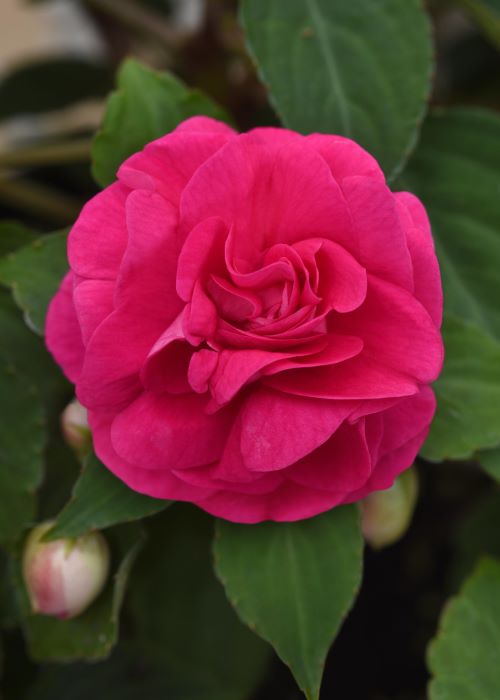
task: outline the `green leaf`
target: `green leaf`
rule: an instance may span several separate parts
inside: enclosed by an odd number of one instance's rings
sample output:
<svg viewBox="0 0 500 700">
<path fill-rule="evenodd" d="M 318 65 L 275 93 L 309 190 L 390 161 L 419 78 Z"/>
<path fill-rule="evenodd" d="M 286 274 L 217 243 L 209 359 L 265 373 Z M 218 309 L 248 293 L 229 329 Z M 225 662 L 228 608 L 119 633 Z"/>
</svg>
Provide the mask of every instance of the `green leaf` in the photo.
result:
<svg viewBox="0 0 500 700">
<path fill-rule="evenodd" d="M 152 70 L 133 59 L 128 59 L 122 66 L 118 75 L 118 90 L 109 97 L 103 124 L 95 139 L 92 151 L 93 161 L 93 174 L 98 183 L 105 186 L 114 181 L 118 168 L 127 157 L 140 150 L 149 142 L 162 136 L 173 129 L 183 120 L 196 114 L 201 114 L 228 121 L 225 112 L 201 92 L 190 90 L 171 74 Z"/>
<path fill-rule="evenodd" d="M 33 241 L 37 236 L 33 231 L 17 221 L 0 221 L 0 257 L 1 257 Z"/>
<path fill-rule="evenodd" d="M 500 338 L 500 238 L 500 149 L 500 117 L 487 111 L 465 109 L 434 113 L 425 122 L 418 147 L 397 186 L 409 189 L 421 198 L 429 213 L 442 273 L 446 310 L 456 316 L 472 322 Z"/>
<path fill-rule="evenodd" d="M 497 481 L 500 482 L 500 447 L 495 449 L 481 451 L 476 455 L 476 459 L 488 474 Z"/>
<path fill-rule="evenodd" d="M 45 425 L 46 419 L 44 393 L 54 388 L 52 368 L 45 351 L 40 342 L 25 326 L 8 292 L 0 289 L 0 416 L 0 542 L 13 542 L 33 517 L 35 504 L 34 493 L 41 480 L 43 471 L 43 449 L 45 445 Z"/>
<path fill-rule="evenodd" d="M 26 64 L 8 74 L 0 83 L 0 121 L 21 114 L 36 114 L 61 109 L 77 101 L 93 97 L 103 96 L 110 90 L 112 81 L 109 70 L 104 66 L 81 59 L 64 56 L 41 60 L 38 56 L 36 62 Z"/>
<path fill-rule="evenodd" d="M 57 518 L 54 528 L 49 531 L 44 539 L 51 540 L 63 537 L 74 537 L 84 534 L 90 530 L 107 528 L 113 525 L 146 517 L 162 511 L 170 505 L 170 501 L 151 498 L 132 490 L 110 472 L 98 459 L 95 455 L 91 454 L 86 460 L 83 472 L 75 484 L 72 496 Z"/>
<path fill-rule="evenodd" d="M 82 615 L 69 620 L 60 620 L 31 613 L 22 577 L 20 561 L 17 561 L 14 570 L 14 583 L 18 596 L 18 602 L 23 618 L 23 628 L 30 655 L 34 660 L 46 662 L 61 661 L 71 661 L 80 659 L 95 660 L 106 658 L 118 640 L 119 616 L 128 577 L 132 566 L 144 542 L 144 534 L 140 526 L 133 524 L 119 526 L 106 534 L 111 547 L 114 564 L 114 573 L 104 591 Z"/>
<path fill-rule="evenodd" d="M 11 287 L 15 302 L 22 309 L 27 325 L 35 332 L 43 336 L 46 313 L 49 303 L 57 290 L 62 278 L 68 267 L 66 252 L 67 232 L 59 232 L 42 236 L 28 245 L 21 248 L 11 253 L 0 261 L 0 282 Z"/>
<path fill-rule="evenodd" d="M 43 404 L 37 391 L 30 381 L 18 373 L 15 367 L 5 365 L 0 367 L 0 467 L 0 542 L 13 542 L 22 530 L 34 518 L 35 492 L 41 481 L 43 472 L 43 450 L 45 442 L 45 426 Z"/>
<path fill-rule="evenodd" d="M 500 666 L 498 662 L 498 652 L 500 641 L 500 562 L 490 559 L 485 559 L 480 562 L 472 576 L 467 580 L 458 597 L 452 600 L 446 608 L 441 621 L 438 636 L 431 644 L 428 656 L 428 664 L 433 676 L 430 685 L 430 700 L 497 700 L 500 696 Z"/>
<path fill-rule="evenodd" d="M 35 491 L 41 482 L 44 470 L 44 450 L 47 441 L 46 428 L 56 428 L 62 404 L 66 399 L 68 385 L 46 351 L 41 338 L 34 335 L 25 325 L 10 293 L 0 288 L 0 414 L 2 418 L 0 422 L 0 541 L 11 544 L 18 538 L 24 527 L 32 521 L 35 514 Z"/>
<path fill-rule="evenodd" d="M 432 65 L 429 22 L 418 0 L 348 0 L 242 0 L 242 19 L 251 52 L 263 81 L 270 89 L 270 98 L 285 126 L 303 133 L 315 132 L 334 133 L 353 138 L 377 158 L 390 179 L 399 171 L 415 143 L 429 93 Z"/>
<path fill-rule="evenodd" d="M 7 290 L 0 288 L 0 318 L 1 340 L 0 365 L 4 356 L 8 366 L 15 368 L 17 373 L 27 379 L 36 388 L 43 402 L 48 425 L 51 429 L 58 426 L 60 412 L 68 400 L 70 386 L 48 353 L 41 338 L 33 334 L 22 320 L 19 310 L 15 305 L 11 295 Z"/>
<path fill-rule="evenodd" d="M 171 685 L 183 690 L 168 696 L 204 700 L 243 700 L 249 697 L 265 671 L 270 651 L 267 645 L 242 625 L 226 599 L 222 587 L 213 574 L 211 558 L 211 546 L 214 520 L 192 506 L 177 503 L 163 514 L 147 522 L 149 533 L 148 543 L 135 568 L 130 587 L 130 600 L 135 620 L 136 639 L 151 664 L 159 665 Z"/>
<path fill-rule="evenodd" d="M 464 459 L 472 457 L 477 449 L 494 447 L 500 443 L 500 417 L 498 409 L 500 405 L 500 344 L 478 327 L 449 316 L 444 322 L 443 333 L 446 351 L 444 368 L 434 387 L 438 403 L 437 413 L 432 424 L 429 436 L 422 450 L 422 456 L 432 461 L 440 461 L 444 459 Z"/>
<path fill-rule="evenodd" d="M 291 523 L 266 523 L 250 526 L 221 521 L 217 522 L 215 549 L 216 570 L 234 607 L 245 622 L 272 645 L 284 662 L 289 666 L 299 685 L 309 700 L 318 699 L 322 673 L 327 652 L 356 596 L 361 581 L 362 565 L 362 540 L 357 509 L 353 506 L 343 506 L 312 519 Z"/>
</svg>

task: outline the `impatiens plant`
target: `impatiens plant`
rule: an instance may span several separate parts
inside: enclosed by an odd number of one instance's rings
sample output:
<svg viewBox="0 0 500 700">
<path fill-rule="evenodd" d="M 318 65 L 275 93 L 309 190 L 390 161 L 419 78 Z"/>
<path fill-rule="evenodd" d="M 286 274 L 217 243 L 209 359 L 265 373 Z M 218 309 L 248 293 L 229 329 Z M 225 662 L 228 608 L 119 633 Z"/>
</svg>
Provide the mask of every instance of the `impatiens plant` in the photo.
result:
<svg viewBox="0 0 500 700">
<path fill-rule="evenodd" d="M 109 34 L 110 63 L 120 66 L 98 132 L 87 138 L 20 147 L 0 159 L 0 206 L 3 178 L 23 224 L 6 217 L 0 225 L 0 604 L 6 700 L 98 697 L 209 700 L 404 698 L 438 700 L 499 699 L 500 574 L 499 503 L 494 491 L 500 476 L 500 116 L 500 93 L 465 93 L 474 106 L 454 106 L 462 92 L 449 27 L 459 48 L 472 36 L 494 64 L 500 33 L 484 20 L 500 10 L 491 2 L 438 2 L 425 9 L 419 0 L 240 0 L 237 13 L 232 3 L 209 3 L 198 31 L 190 37 L 162 3 L 82 1 L 82 9 Z M 63 85 L 61 95 L 89 98 L 103 92 L 93 65 L 95 89 Z M 38 111 L 25 97 L 19 113 Z M 123 58 L 126 48 L 150 59 Z M 447 597 L 459 592 L 439 619 Z"/>
</svg>

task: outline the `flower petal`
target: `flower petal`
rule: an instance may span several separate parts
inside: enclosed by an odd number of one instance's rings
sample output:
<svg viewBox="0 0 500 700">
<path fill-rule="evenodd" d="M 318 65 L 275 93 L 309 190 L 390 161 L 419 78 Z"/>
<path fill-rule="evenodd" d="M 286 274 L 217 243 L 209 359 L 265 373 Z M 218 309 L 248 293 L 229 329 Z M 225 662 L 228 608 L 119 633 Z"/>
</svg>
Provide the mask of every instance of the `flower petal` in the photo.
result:
<svg viewBox="0 0 500 700">
<path fill-rule="evenodd" d="M 358 309 L 349 314 L 338 315 L 332 323 L 336 331 L 361 337 L 364 344 L 363 354 L 378 362 L 415 378 L 420 382 L 425 383 L 434 381 L 440 373 L 443 360 L 443 346 L 440 334 L 424 306 L 411 294 L 402 288 L 378 278 L 369 275 L 368 292 L 364 304 Z"/>
<path fill-rule="evenodd" d="M 266 472 L 282 469 L 292 464 L 311 452 L 327 441 L 352 410 L 352 406 L 336 402 L 294 397 L 267 389 L 261 388 L 250 395 L 241 409 L 238 422 L 241 432 L 240 440 L 242 459 L 249 470 Z"/>
<path fill-rule="evenodd" d="M 120 183 L 114 183 L 91 199 L 83 208 L 68 237 L 68 256 L 70 264 L 75 273 L 82 277 L 107 280 L 115 280 L 127 243 L 127 232 L 125 218 L 125 203 L 130 190 Z"/>
<path fill-rule="evenodd" d="M 436 400 L 432 389 L 428 387 L 422 387 L 416 396 L 402 400 L 381 414 L 384 424 L 384 433 L 379 452 L 381 456 L 398 449 L 430 426 L 436 409 Z"/>
<path fill-rule="evenodd" d="M 443 310 L 443 296 L 439 266 L 435 251 L 430 225 L 425 210 L 420 202 L 414 195 L 405 192 L 395 193 L 396 202 L 410 215 L 410 225 L 404 226 L 408 247 L 412 260 L 414 280 L 414 292 L 416 297 L 428 311 L 437 327 L 441 326 Z"/>
<path fill-rule="evenodd" d="M 176 237 L 176 218 L 171 206 L 158 195 L 139 191 L 131 194 L 127 207 L 127 219 L 129 227 L 129 241 L 115 289 L 115 311 L 98 326 L 87 345 L 85 359 L 77 389 L 79 400 L 89 408 L 118 406 L 134 398 L 140 389 L 139 372 L 156 340 L 178 315 L 183 305 L 175 293 L 175 269 L 178 247 Z"/>
<path fill-rule="evenodd" d="M 328 334 L 319 337 L 316 346 L 321 342 L 324 346 L 321 350 L 313 353 L 301 354 L 295 353 L 288 359 L 278 359 L 273 363 L 263 368 L 262 375 L 267 376 L 288 370 L 297 369 L 301 369 L 307 367 L 320 367 L 337 364 L 356 356 L 362 351 L 363 343 L 359 338 L 352 336 L 347 336 L 332 334 Z"/>
<path fill-rule="evenodd" d="M 340 136 L 314 133 L 306 137 L 308 142 L 319 152 L 328 164 L 335 179 L 340 183 L 345 177 L 354 176 L 363 176 L 372 178 L 381 183 L 385 183 L 385 177 L 380 167 L 375 159 L 359 145 L 350 139 Z"/>
<path fill-rule="evenodd" d="M 196 283 L 200 279 L 204 280 L 210 274 L 219 273 L 224 274 L 224 249 L 229 230 L 226 224 L 219 217 L 212 217 L 201 222 L 190 231 L 179 254 L 176 276 L 176 287 L 178 295 L 186 302 L 190 300 Z"/>
<path fill-rule="evenodd" d="M 183 306 L 175 291 L 175 274 L 179 250 L 179 243 L 177 237 L 177 214 L 174 208 L 159 195 L 145 191 L 137 191 L 130 194 L 126 206 L 128 241 L 116 284 L 115 305 L 130 303 L 138 308 L 142 307 L 143 316 L 152 317 L 164 328 L 166 319 L 172 322 Z"/>
<path fill-rule="evenodd" d="M 178 204 L 182 192 L 197 169 L 235 135 L 231 129 L 222 124 L 216 129 L 206 129 L 207 122 L 202 122 L 199 117 L 197 122 L 181 124 L 175 131 L 150 143 L 141 151 L 128 158 L 118 170 L 118 179 L 131 189 L 144 189 L 159 193 L 174 205 Z"/>
<path fill-rule="evenodd" d="M 111 426 L 115 416 L 115 412 L 90 411 L 88 415 L 93 437 L 94 452 L 108 469 L 133 490 L 157 498 L 196 502 L 196 500 L 208 497 L 212 493 L 212 489 L 200 488 L 184 482 L 167 470 L 151 470 L 143 469 L 134 464 L 130 464 L 116 453 L 111 442 Z"/>
<path fill-rule="evenodd" d="M 322 490 L 312 489 L 289 481 L 267 495 L 253 495 L 221 490 L 204 499 L 197 500 L 197 505 L 204 510 L 213 515 L 234 522 L 251 524 L 269 520 L 280 522 L 291 522 L 311 517 L 329 510 L 342 500 L 342 495 Z"/>
<path fill-rule="evenodd" d="M 406 240 L 397 211 L 393 194 L 386 185 L 369 177 L 347 177 L 342 182 L 342 189 L 351 213 L 359 248 L 359 254 L 346 246 L 349 251 L 353 253 L 357 260 L 371 273 L 403 287 L 409 291 L 413 291 L 413 278 L 411 260 Z"/>
<path fill-rule="evenodd" d="M 396 369 L 385 365 L 362 353 L 341 363 L 324 367 L 301 369 L 292 369 L 277 375 L 265 378 L 264 383 L 268 386 L 277 390 L 295 395 L 340 400 L 382 399 L 407 396 L 417 393 L 418 389 L 418 384 L 413 378 Z"/>
<path fill-rule="evenodd" d="M 45 327 L 45 341 L 48 349 L 62 369 L 67 378 L 72 382 L 76 382 L 80 374 L 84 356 L 84 348 L 80 329 L 73 300 L 73 274 L 70 270 L 64 277 L 58 291 L 51 301 L 48 309 Z"/>
<path fill-rule="evenodd" d="M 320 340 L 292 350 L 288 352 L 272 352 L 264 350 L 254 349 L 231 350 L 225 349 L 218 353 L 218 362 L 211 376 L 210 385 L 213 397 L 219 405 L 223 405 L 232 399 L 244 385 L 256 378 L 267 366 L 287 360 L 293 361 L 289 358 L 297 358 L 316 354 L 325 347 L 327 340 Z"/>
<path fill-rule="evenodd" d="M 341 313 L 349 312 L 360 306 L 366 297 L 367 287 L 367 277 L 366 270 L 341 246 L 334 242 L 324 239 L 310 239 L 299 243 L 294 247 L 300 252 L 304 251 L 311 247 L 316 250 L 315 255 L 319 273 L 319 285 L 317 293 L 329 307 Z"/>
<path fill-rule="evenodd" d="M 141 380 L 144 388 L 155 393 L 167 392 L 177 394 L 191 391 L 187 376 L 188 367 L 193 353 L 193 347 L 187 343 L 183 329 L 183 314 L 181 313 L 160 337 L 150 351 L 144 364 L 141 369 Z"/>
<path fill-rule="evenodd" d="M 196 394 L 171 395 L 167 394 L 159 395 L 144 391 L 139 397 L 116 416 L 111 427 L 111 438 L 114 449 L 123 459 L 143 469 L 154 470 L 166 470 L 181 469 L 208 464 L 220 458 L 232 420 L 232 413 L 225 411 L 220 411 L 209 416 L 204 410 L 207 400 Z"/>
<path fill-rule="evenodd" d="M 338 493 L 346 493 L 362 487 L 369 479 L 372 469 L 372 460 L 364 432 L 364 421 L 358 421 L 354 426 L 344 422 L 324 444 L 288 469 L 286 473 L 287 477 L 292 479 L 295 483 L 319 490 L 323 489 Z"/>
<path fill-rule="evenodd" d="M 84 346 L 88 343 L 92 335 L 101 322 L 113 312 L 114 308 L 113 300 L 115 284 L 111 280 L 85 280 L 85 279 L 75 286 L 73 296 L 76 312 L 82 335 Z"/>
<path fill-rule="evenodd" d="M 394 406 L 380 414 L 371 416 L 366 419 L 367 431 L 370 424 L 382 420 L 382 437 L 377 449 L 377 460 L 371 477 L 361 489 L 349 494 L 347 502 L 352 502 L 364 497 L 372 491 L 390 488 L 398 475 L 412 465 L 427 435 L 435 411 L 436 403 L 432 390 L 428 387 L 422 387 L 419 393 L 413 397 L 404 399 Z"/>
<path fill-rule="evenodd" d="M 344 237 L 351 235 L 351 223 L 344 197 L 323 159 L 302 139 L 295 140 L 284 147 L 280 142 L 274 143 L 270 134 L 268 140 L 257 141 L 248 134 L 232 140 L 199 168 L 188 184 L 181 198 L 181 224 L 188 231 L 205 218 L 216 216 L 222 218 L 233 230 L 235 266 L 240 259 L 247 267 L 266 249 L 276 242 L 295 242 L 309 236 L 323 236 L 336 240 L 337 232 Z"/>
</svg>

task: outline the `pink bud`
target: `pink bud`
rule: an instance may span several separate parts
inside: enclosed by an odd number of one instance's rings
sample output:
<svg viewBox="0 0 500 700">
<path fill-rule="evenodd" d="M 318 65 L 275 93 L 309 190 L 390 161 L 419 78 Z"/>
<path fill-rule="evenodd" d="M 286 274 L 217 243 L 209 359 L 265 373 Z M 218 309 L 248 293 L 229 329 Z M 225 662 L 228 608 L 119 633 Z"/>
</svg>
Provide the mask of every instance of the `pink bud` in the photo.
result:
<svg viewBox="0 0 500 700">
<path fill-rule="evenodd" d="M 66 441 L 73 449 L 82 454 L 86 453 L 89 449 L 91 445 L 91 435 L 88 422 L 87 411 L 85 407 L 81 405 L 77 399 L 73 399 L 67 406 L 61 415 L 61 425 L 63 434 Z"/>
<path fill-rule="evenodd" d="M 373 492 L 361 502 L 362 526 L 364 537 L 371 546 L 377 549 L 393 544 L 403 536 L 408 528 L 412 518 L 418 495 L 418 478 L 416 470 L 412 468 L 404 472 L 397 478 L 392 487 L 384 491 Z"/>
<path fill-rule="evenodd" d="M 32 530 L 26 542 L 23 557 L 23 572 L 33 612 L 65 619 L 75 617 L 84 611 L 94 600 L 104 587 L 109 572 L 109 550 L 106 540 L 98 531 L 73 539 L 60 539 L 48 542 L 41 541 L 45 533 L 53 526 L 54 522 L 50 521 L 39 525 Z"/>
</svg>

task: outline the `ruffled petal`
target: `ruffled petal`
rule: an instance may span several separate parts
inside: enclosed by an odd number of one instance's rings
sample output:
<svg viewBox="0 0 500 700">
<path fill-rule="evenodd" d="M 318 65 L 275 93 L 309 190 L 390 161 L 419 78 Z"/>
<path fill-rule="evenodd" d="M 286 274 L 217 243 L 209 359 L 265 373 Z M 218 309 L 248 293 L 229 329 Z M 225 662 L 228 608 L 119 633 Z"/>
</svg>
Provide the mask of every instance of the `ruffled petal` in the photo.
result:
<svg viewBox="0 0 500 700">
<path fill-rule="evenodd" d="M 435 324 L 422 304 L 411 294 L 402 288 L 370 275 L 367 296 L 364 304 L 358 309 L 349 314 L 338 315 L 332 323 L 336 331 L 361 337 L 364 344 L 363 354 L 373 360 L 413 377 L 423 384 L 434 381 L 441 371 L 443 360 L 443 346 L 440 334 Z"/>
<path fill-rule="evenodd" d="M 375 467 L 371 477 L 365 485 L 360 489 L 346 495 L 342 502 L 347 503 L 356 502 L 373 492 L 390 488 L 399 474 L 411 467 L 428 433 L 428 429 L 426 429 L 419 434 L 397 449 L 381 458 Z"/>
<path fill-rule="evenodd" d="M 77 389 L 80 401 L 89 408 L 120 406 L 125 402 L 133 400 L 140 389 L 139 372 L 151 349 L 157 340 L 179 313 L 183 305 L 175 291 L 175 267 L 177 258 L 176 221 L 175 213 L 169 204 L 158 195 L 146 192 L 133 192 L 127 205 L 127 219 L 129 227 L 129 241 L 115 289 L 115 311 L 98 326 L 87 345 L 85 359 Z"/>
<path fill-rule="evenodd" d="M 317 354 L 320 350 L 324 348 L 327 341 L 322 339 L 317 342 L 288 352 L 272 352 L 258 349 L 240 350 L 223 350 L 217 354 L 217 363 L 211 375 L 210 386 L 215 401 L 220 405 L 227 403 L 238 393 L 243 386 L 259 376 L 264 369 L 286 360 L 292 362 L 291 358 L 295 358 Z"/>
<path fill-rule="evenodd" d="M 142 310 L 143 315 L 155 319 L 156 323 L 164 326 L 166 320 L 171 321 L 177 316 L 183 305 L 176 293 L 175 284 L 175 276 L 179 251 L 179 242 L 177 236 L 177 211 L 159 195 L 143 191 L 135 191 L 128 197 L 126 208 L 128 242 L 116 283 L 115 302 L 116 306 L 129 303 Z"/>
<path fill-rule="evenodd" d="M 312 489 L 289 481 L 266 496 L 246 494 L 221 490 L 204 499 L 198 500 L 197 505 L 204 510 L 213 515 L 234 522 L 251 524 L 269 520 L 280 522 L 291 522 L 312 517 L 329 510 L 341 502 L 342 494 L 337 494 L 323 490 Z"/>
<path fill-rule="evenodd" d="M 282 469 L 292 464 L 311 452 L 329 439 L 353 408 L 341 402 L 336 402 L 294 397 L 262 388 L 253 392 L 244 403 L 239 415 L 238 424 L 235 428 L 240 430 L 240 442 L 242 458 L 246 467 L 250 470 L 267 472 Z"/>
<path fill-rule="evenodd" d="M 209 274 L 224 274 L 224 249 L 229 230 L 226 224 L 219 217 L 212 217 L 203 221 L 191 230 L 184 243 L 179 255 L 176 276 L 176 287 L 179 297 L 186 302 L 190 300 L 196 283 L 200 278 L 204 280 Z"/>
<path fill-rule="evenodd" d="M 89 411 L 88 416 L 93 438 L 93 445 L 96 454 L 106 467 L 133 490 L 155 498 L 195 502 L 199 499 L 206 498 L 212 493 L 212 489 L 201 488 L 178 479 L 175 475 L 167 470 L 151 470 L 143 469 L 134 464 L 130 464 L 116 453 L 111 442 L 111 426 L 115 416 L 115 412 L 95 411 Z"/>
<path fill-rule="evenodd" d="M 45 341 L 48 349 L 62 369 L 67 378 L 72 382 L 76 382 L 80 374 L 84 356 L 84 348 L 80 329 L 73 300 L 73 274 L 70 270 L 64 277 L 58 291 L 51 301 L 48 309 L 45 327 Z"/>
<path fill-rule="evenodd" d="M 271 135 L 267 141 L 257 142 L 250 136 L 243 135 L 231 141 L 198 169 L 184 191 L 181 200 L 181 225 L 188 232 L 200 222 L 210 217 L 221 217 L 233 230 L 233 255 L 235 267 L 243 266 L 241 272 L 248 272 L 261 253 L 275 243 L 282 242 L 293 243 L 309 236 L 327 237 L 336 240 L 336 236 L 348 237 L 352 234 L 350 217 L 343 195 L 323 159 L 302 139 L 295 140 L 284 147 L 280 142 L 274 143 Z"/>
<path fill-rule="evenodd" d="M 316 352 L 300 353 L 294 352 L 289 359 L 279 359 L 263 368 L 262 373 L 263 376 L 269 376 L 277 373 L 295 369 L 301 369 L 307 367 L 323 367 L 340 363 L 357 356 L 362 350 L 363 346 L 363 342 L 359 338 L 352 336 L 345 336 L 333 334 L 328 334 L 319 337 L 315 344 L 316 348 L 320 342 L 324 347 Z M 313 342 L 310 347 L 314 347 Z"/>
<path fill-rule="evenodd" d="M 115 284 L 109 280 L 84 280 L 75 286 L 73 296 L 75 307 L 84 345 L 87 345 L 96 328 L 113 312 L 114 308 L 113 300 Z"/>
<path fill-rule="evenodd" d="M 191 391 L 187 376 L 189 364 L 193 353 L 193 347 L 188 344 L 183 329 L 183 314 L 181 313 L 158 339 L 150 351 L 144 364 L 141 369 L 141 382 L 146 389 L 155 393 L 167 392 L 177 394 Z"/>
<path fill-rule="evenodd" d="M 337 493 L 345 494 L 362 487 L 369 479 L 372 469 L 372 461 L 370 452 L 364 432 L 364 421 L 359 421 L 354 425 L 345 422 L 339 427 L 329 440 L 313 452 L 286 470 L 287 478 L 292 479 L 295 483 L 319 490 L 323 489 Z"/>
<path fill-rule="evenodd" d="M 405 192 L 401 192 L 394 195 L 398 204 L 409 216 L 409 221 L 404 227 L 409 251 L 412 259 L 414 282 L 414 294 L 427 310 L 437 327 L 441 326 L 443 310 L 443 296 L 439 266 L 434 246 L 430 225 L 424 208 L 418 199 L 412 194 Z"/>
<path fill-rule="evenodd" d="M 76 394 L 80 402 L 89 409 L 119 407 L 134 399 L 141 389 L 139 372 L 143 362 L 151 346 L 151 341 L 144 336 L 140 325 L 131 320 L 126 308 L 115 311 L 98 326 L 87 344 L 81 373 L 76 384 Z"/>
<path fill-rule="evenodd" d="M 345 177 L 354 176 L 360 176 L 369 177 L 381 183 L 385 183 L 385 177 L 378 163 L 371 155 L 355 142 L 342 136 L 321 134 L 314 133 L 306 137 L 308 142 L 319 152 L 328 164 L 336 180 L 340 183 Z"/>
<path fill-rule="evenodd" d="M 383 438 L 379 450 L 379 456 L 383 456 L 401 447 L 430 426 L 436 409 L 436 401 L 434 393 L 430 387 L 422 387 L 416 396 L 402 400 L 381 414 L 384 424 Z"/>
<path fill-rule="evenodd" d="M 223 410 L 209 416 L 205 411 L 206 399 L 196 394 L 171 395 L 167 394 L 159 395 L 144 391 L 139 397 L 116 416 L 111 427 L 111 438 L 114 449 L 123 459 L 144 469 L 153 470 L 164 470 L 181 469 L 208 464 L 220 458 L 232 421 L 232 413 Z"/>
<path fill-rule="evenodd" d="M 395 368 L 389 367 L 362 353 L 339 364 L 324 367 L 303 369 L 292 369 L 277 375 L 265 378 L 264 383 L 274 389 L 295 395 L 329 399 L 343 400 L 382 399 L 414 395 L 418 390 L 418 384 L 414 379 Z"/>
<path fill-rule="evenodd" d="M 411 260 L 405 236 L 399 219 L 393 194 L 386 185 L 369 177 L 347 177 L 342 182 L 342 189 L 350 210 L 358 243 L 358 253 L 347 248 L 369 272 L 413 292 L 413 278 Z"/>
<path fill-rule="evenodd" d="M 390 488 L 398 475 L 412 465 L 428 433 L 435 412 L 436 404 L 435 397 L 430 387 L 422 387 L 416 396 L 401 400 L 391 408 L 377 415 L 369 416 L 366 420 L 367 429 L 375 423 L 382 423 L 382 435 L 378 442 L 376 456 L 372 446 L 372 453 L 377 459 L 372 475 L 364 487 L 349 494 L 346 502 L 353 502 L 365 497 L 372 491 Z"/>
<path fill-rule="evenodd" d="M 150 143 L 141 151 L 128 158 L 118 170 L 118 179 L 131 189 L 145 189 L 160 194 L 173 204 L 177 205 L 184 188 L 199 167 L 231 139 L 235 137 L 235 133 L 227 126 L 210 119 L 211 124 L 199 117 L 197 121 L 191 120 L 182 124 L 174 131 L 161 138 Z M 216 129 L 213 124 L 220 124 Z"/>
<path fill-rule="evenodd" d="M 117 275 L 121 261 L 127 245 L 127 231 L 125 219 L 125 203 L 130 190 L 120 183 L 114 183 L 91 199 L 83 208 L 68 237 L 68 256 L 71 267 L 75 273 L 82 277 L 105 280 L 114 280 Z"/>
<path fill-rule="evenodd" d="M 318 269 L 319 284 L 317 292 L 329 309 L 333 309 L 341 313 L 347 313 L 359 307 L 365 299 L 367 291 L 367 277 L 366 270 L 341 246 L 326 239 L 321 240 L 312 239 L 296 244 L 296 249 L 300 252 L 310 246 L 318 247 L 315 256 Z"/>
<path fill-rule="evenodd" d="M 178 469 L 173 472 L 181 480 L 202 488 L 211 488 L 214 492 L 221 491 L 235 492 L 239 494 L 267 495 L 284 483 L 284 478 L 280 472 L 274 472 L 257 474 L 246 472 L 240 462 L 236 462 L 229 473 L 225 473 L 232 478 L 222 478 L 223 471 L 218 463 L 198 468 Z"/>
</svg>

